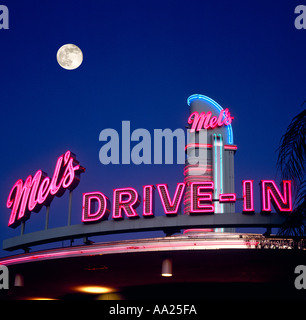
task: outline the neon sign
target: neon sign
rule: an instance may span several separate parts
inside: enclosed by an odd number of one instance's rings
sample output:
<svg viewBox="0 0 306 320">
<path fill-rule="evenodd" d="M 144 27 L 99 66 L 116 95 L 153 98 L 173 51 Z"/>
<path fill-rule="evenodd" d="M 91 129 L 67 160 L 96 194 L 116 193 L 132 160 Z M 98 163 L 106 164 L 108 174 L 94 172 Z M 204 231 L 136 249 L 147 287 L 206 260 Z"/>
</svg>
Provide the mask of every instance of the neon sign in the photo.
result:
<svg viewBox="0 0 306 320">
<path fill-rule="evenodd" d="M 262 198 L 262 212 L 271 212 L 271 199 L 275 205 L 275 209 L 279 212 L 291 212 L 292 210 L 291 188 L 291 181 L 285 180 L 282 186 L 283 192 L 283 196 L 277 187 L 274 181 L 270 180 L 261 180 Z"/>
<path fill-rule="evenodd" d="M 197 182 L 195 181 L 190 183 L 190 215 L 209 214 L 214 214 L 217 207 L 215 205 L 216 202 L 225 203 L 232 203 L 237 201 L 237 197 L 236 193 L 222 193 L 218 195 L 218 199 L 214 199 L 214 181 Z M 262 196 L 262 213 L 271 213 L 271 204 L 278 212 L 287 213 L 292 211 L 292 200 L 291 181 L 287 180 L 283 181 L 281 192 L 273 180 L 262 180 L 260 184 Z M 114 189 L 113 195 L 112 218 L 115 220 L 127 218 L 140 218 L 140 213 L 136 211 L 140 203 L 140 196 L 134 188 L 128 188 Z M 82 222 L 95 222 L 107 219 L 110 210 L 109 199 L 100 192 L 83 193 Z M 166 216 L 175 216 L 179 214 L 179 209 L 181 205 L 186 183 L 178 183 L 173 198 L 169 193 L 167 184 L 157 184 L 158 194 Z M 245 180 L 242 182 L 243 188 L 243 213 L 248 214 L 254 213 L 254 205 L 253 180 Z M 151 185 L 147 185 L 143 187 L 144 200 L 142 208 L 142 217 L 154 217 L 154 194 L 155 186 Z M 98 203 L 98 209 L 92 210 L 94 203 Z"/>
<path fill-rule="evenodd" d="M 209 104 L 213 107 L 212 108 L 220 112 L 223 110 L 224 110 L 216 101 L 204 95 L 200 94 L 194 94 L 190 96 L 189 96 L 187 100 L 187 102 L 188 106 L 192 106 L 190 105 L 195 101 L 199 100 Z M 233 143 L 233 134 L 232 125 L 230 124 L 226 125 L 226 126 L 228 138 L 228 142 L 231 146 Z"/>
<path fill-rule="evenodd" d="M 113 204 L 113 211 L 112 215 L 113 219 L 123 219 L 123 217 L 122 213 L 124 212 L 127 217 L 132 218 L 136 218 L 139 216 L 136 212 L 136 208 L 139 206 L 140 202 L 140 198 L 137 192 L 134 188 L 124 188 L 122 189 L 114 189 L 113 196 L 115 200 Z"/>
<path fill-rule="evenodd" d="M 68 150 L 66 153 L 58 158 L 52 178 L 48 177 L 47 174 L 40 170 L 37 171 L 33 177 L 29 175 L 24 182 L 21 178 L 15 183 L 10 192 L 7 201 L 7 208 L 12 209 L 9 221 L 8 226 L 15 228 L 23 221 L 27 220 L 30 216 L 31 212 L 39 212 L 42 206 L 48 206 L 55 196 L 60 197 L 63 195 L 66 189 L 73 190 L 78 184 L 80 180 L 80 173 L 84 172 L 86 169 L 79 165 L 79 162 L 75 159 L 75 155 Z"/>
<path fill-rule="evenodd" d="M 59 197 L 63 195 L 66 189 L 73 190 L 78 184 L 80 180 L 80 174 L 86 170 L 78 162 L 73 154 L 68 151 L 58 158 L 52 179 L 39 169 L 33 177 L 29 175 L 25 181 L 20 179 L 15 183 L 8 196 L 7 207 L 12 209 L 8 225 L 14 228 L 30 217 L 31 212 L 39 212 L 43 205 L 48 206 L 55 196 Z M 214 203 L 233 203 L 237 201 L 237 193 L 218 193 L 218 199 L 214 199 L 214 181 L 191 181 L 193 182 L 178 183 L 173 198 L 169 193 L 167 184 L 157 184 L 157 191 L 166 216 L 178 216 L 186 184 L 190 183 L 190 191 L 188 195 L 190 202 L 189 215 L 210 214 L 216 213 L 218 207 Z M 108 219 L 110 212 L 113 220 L 121 220 L 125 218 L 139 218 L 140 214 L 136 210 L 140 204 L 140 196 L 133 187 L 114 189 L 112 211 L 110 207 L 110 199 L 101 192 L 91 192 L 83 194 L 82 223 L 96 222 Z M 278 188 L 273 180 L 262 180 L 260 184 L 261 188 L 262 212 L 267 213 L 272 212 L 271 205 L 278 212 L 288 213 L 292 211 L 292 198 L 291 181 L 287 180 L 282 182 L 282 191 Z M 155 217 L 154 206 L 155 185 L 145 185 L 143 189 L 143 196 L 142 217 Z M 253 180 L 243 180 L 243 213 L 254 213 L 254 203 Z"/>
<path fill-rule="evenodd" d="M 177 186 L 173 200 L 171 200 L 169 193 L 167 184 L 158 184 L 157 186 L 161 201 L 166 215 L 177 215 L 185 187 L 185 183 L 178 183 Z"/>
<path fill-rule="evenodd" d="M 84 222 L 91 222 L 98 221 L 103 219 L 107 219 L 110 212 L 109 205 L 109 200 L 103 193 L 99 192 L 90 192 L 92 193 L 87 193 L 83 194 L 82 218 L 83 223 Z M 95 210 L 95 206 L 91 206 L 94 204 L 93 199 L 97 202 L 99 207 Z"/>
<path fill-rule="evenodd" d="M 200 131 L 202 129 L 213 129 L 217 127 L 217 126 L 220 127 L 224 125 L 227 126 L 231 124 L 234 117 L 231 117 L 230 113 L 228 108 L 221 110 L 218 117 L 216 116 L 212 116 L 212 111 L 204 112 L 200 114 L 196 111 L 191 114 L 188 119 L 188 124 L 191 124 L 190 132 Z"/>
</svg>

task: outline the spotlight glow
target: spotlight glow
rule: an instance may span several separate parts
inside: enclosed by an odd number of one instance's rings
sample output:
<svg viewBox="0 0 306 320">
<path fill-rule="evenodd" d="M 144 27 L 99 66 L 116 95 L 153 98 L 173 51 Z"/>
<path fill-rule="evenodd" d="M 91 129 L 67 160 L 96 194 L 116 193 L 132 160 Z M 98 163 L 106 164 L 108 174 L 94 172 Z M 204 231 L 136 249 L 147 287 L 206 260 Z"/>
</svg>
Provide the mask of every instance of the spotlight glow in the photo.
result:
<svg viewBox="0 0 306 320">
<path fill-rule="evenodd" d="M 77 287 L 76 290 L 81 292 L 94 294 L 98 294 L 109 293 L 115 291 L 112 288 L 99 286 L 79 286 L 81 287 Z"/>
<path fill-rule="evenodd" d="M 170 273 L 162 273 L 162 276 L 165 277 L 172 277 L 172 274 Z"/>
<path fill-rule="evenodd" d="M 29 298 L 28 300 L 45 301 L 43 300 L 58 300 L 53 298 L 39 297 L 33 297 L 35 298 Z"/>
</svg>

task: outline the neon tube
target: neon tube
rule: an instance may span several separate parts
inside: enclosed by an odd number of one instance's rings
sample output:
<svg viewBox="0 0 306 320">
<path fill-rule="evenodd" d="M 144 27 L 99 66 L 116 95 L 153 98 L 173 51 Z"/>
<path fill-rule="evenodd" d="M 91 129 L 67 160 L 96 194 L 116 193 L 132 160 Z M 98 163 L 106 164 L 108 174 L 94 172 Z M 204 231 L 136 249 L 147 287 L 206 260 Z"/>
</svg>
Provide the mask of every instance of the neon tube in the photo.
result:
<svg viewBox="0 0 306 320">
<path fill-rule="evenodd" d="M 223 110 L 224 110 L 217 102 L 210 98 L 204 95 L 200 94 L 193 94 L 187 98 L 187 102 L 188 106 L 190 106 L 193 100 L 199 99 L 210 103 L 220 112 Z M 228 141 L 231 146 L 233 143 L 233 134 L 232 125 L 230 124 L 228 125 L 227 125 Z"/>
</svg>

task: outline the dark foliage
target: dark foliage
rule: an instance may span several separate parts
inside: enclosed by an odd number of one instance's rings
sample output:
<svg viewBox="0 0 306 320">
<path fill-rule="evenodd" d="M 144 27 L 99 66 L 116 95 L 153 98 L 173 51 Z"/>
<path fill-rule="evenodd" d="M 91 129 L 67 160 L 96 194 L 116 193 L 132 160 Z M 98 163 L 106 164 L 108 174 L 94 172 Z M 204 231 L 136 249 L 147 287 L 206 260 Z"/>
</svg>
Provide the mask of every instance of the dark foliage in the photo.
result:
<svg viewBox="0 0 306 320">
<path fill-rule="evenodd" d="M 288 217 L 287 221 L 281 229 L 279 233 L 283 235 L 302 237 L 306 236 L 306 183 L 305 179 L 306 159 L 306 109 L 305 109 L 293 119 L 288 127 L 286 132 L 281 139 L 278 158 L 278 168 L 280 171 L 283 179 L 289 179 L 294 181 L 294 192 L 295 198 L 293 213 Z M 303 106 L 306 102 L 306 100 L 303 104 Z"/>
</svg>

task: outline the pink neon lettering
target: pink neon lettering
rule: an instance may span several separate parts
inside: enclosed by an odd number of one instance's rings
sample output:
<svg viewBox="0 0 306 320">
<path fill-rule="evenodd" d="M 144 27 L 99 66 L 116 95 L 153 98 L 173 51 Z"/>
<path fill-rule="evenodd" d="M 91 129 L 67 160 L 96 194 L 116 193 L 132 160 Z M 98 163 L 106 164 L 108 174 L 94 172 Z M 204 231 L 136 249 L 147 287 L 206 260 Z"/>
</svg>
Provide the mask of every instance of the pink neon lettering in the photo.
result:
<svg viewBox="0 0 306 320">
<path fill-rule="evenodd" d="M 38 198 L 37 196 L 39 184 L 40 184 L 43 177 L 42 174 L 43 174 L 41 170 L 40 170 L 38 171 L 37 171 L 33 178 L 32 183 L 32 188 L 29 199 L 28 204 L 28 209 L 31 213 L 31 211 L 35 211 L 37 212 L 40 210 L 41 206 L 38 206 Z"/>
<path fill-rule="evenodd" d="M 214 206 L 212 203 L 212 192 L 214 188 L 214 183 L 212 182 L 193 182 L 190 184 L 191 196 L 191 201 L 190 214 L 203 213 L 213 213 L 214 211 Z M 205 191 L 209 191 L 210 192 L 205 192 Z"/>
<path fill-rule="evenodd" d="M 46 205 L 49 204 L 53 197 L 53 196 L 50 195 L 48 191 L 49 191 L 49 189 L 50 181 L 51 181 L 49 177 L 45 177 L 43 181 L 42 181 L 38 191 L 37 199 L 39 204 L 43 204 L 45 201 Z"/>
<path fill-rule="evenodd" d="M 128 218 L 137 218 L 139 217 L 136 211 L 136 209 L 139 205 L 140 203 L 139 196 L 137 192 L 134 188 L 125 188 L 121 189 L 114 189 L 113 196 L 113 208 L 112 217 L 115 219 L 123 219 L 122 212 L 123 210 L 124 212 Z"/>
<path fill-rule="evenodd" d="M 57 161 L 53 176 L 51 181 L 50 188 L 50 193 L 51 195 L 55 195 L 59 190 L 61 185 L 61 181 L 58 185 L 56 185 L 58 178 L 60 174 L 61 165 L 62 165 L 63 156 L 60 156 Z"/>
<path fill-rule="evenodd" d="M 9 194 L 7 202 L 7 207 L 12 209 L 8 225 L 15 228 L 21 221 L 29 218 L 32 211 L 37 212 L 41 209 L 42 205 L 48 205 L 55 195 L 59 197 L 64 193 L 67 188 L 70 190 L 74 189 L 78 184 L 80 180 L 79 174 L 85 171 L 85 169 L 79 165 L 75 159 L 75 155 L 71 154 L 69 150 L 64 155 L 60 156 L 57 162 L 52 179 L 51 181 L 41 170 L 37 171 L 33 178 L 30 174 L 24 183 L 21 179 L 16 182 Z"/>
<path fill-rule="evenodd" d="M 243 183 L 243 212 L 247 213 L 247 212 L 251 213 L 254 212 L 254 199 L 253 184 L 253 180 L 243 180 L 242 185 Z"/>
<path fill-rule="evenodd" d="M 166 184 L 158 184 L 157 186 L 159 194 L 164 210 L 165 214 L 170 215 L 176 215 L 178 214 L 178 210 L 180 206 L 185 187 L 185 183 L 178 183 L 176 189 L 174 197 L 172 201 L 171 200 L 168 189 L 168 185 Z"/>
<path fill-rule="evenodd" d="M 221 203 L 229 203 L 238 201 L 236 193 L 223 193 L 218 196 L 218 199 L 213 200 L 214 181 L 198 181 L 203 176 L 189 176 L 185 183 L 178 183 L 173 198 L 169 194 L 169 190 L 167 184 L 158 184 L 157 189 L 166 215 L 177 215 L 181 204 L 183 195 L 187 184 L 190 186 L 186 192 L 184 201 L 185 207 L 186 214 L 201 214 L 214 213 L 215 209 L 213 201 L 218 201 Z M 283 181 L 283 191 L 280 192 L 273 181 L 269 180 L 262 181 L 263 211 L 271 211 L 271 203 L 276 206 L 278 211 L 292 211 L 291 186 L 291 181 Z M 122 189 L 114 189 L 113 200 L 112 219 L 123 219 L 125 215 L 129 218 L 139 218 L 136 209 L 140 203 L 140 198 L 137 192 L 134 188 L 124 188 Z M 109 209 L 107 209 L 108 198 L 101 193 L 97 192 L 83 194 L 82 221 L 87 222 L 97 221 L 108 218 Z M 143 217 L 154 217 L 154 185 L 145 185 L 143 188 Z M 243 180 L 243 212 L 248 213 L 254 212 L 253 180 Z M 27 193 L 26 184 L 18 182 L 20 192 Z M 48 185 L 48 180 L 45 178 L 41 184 L 39 191 L 43 194 L 46 187 L 41 187 L 45 184 Z M 95 202 L 98 203 L 98 209 L 92 207 Z M 186 169 L 193 169 L 193 165 L 189 165 Z M 30 184 L 34 182 L 29 180 Z"/>
<path fill-rule="evenodd" d="M 206 115 L 204 111 L 200 114 L 196 111 L 191 114 L 188 119 L 188 124 L 191 124 L 191 127 L 190 132 L 199 131 L 202 129 L 213 129 L 217 127 L 218 126 L 220 127 L 224 125 L 230 125 L 234 117 L 231 117 L 231 116 L 229 111 L 227 107 L 226 109 L 221 111 L 218 117 L 214 116 L 212 118 L 212 112 L 210 111 L 206 112 Z M 222 119 L 224 115 L 225 117 L 226 118 Z"/>
<path fill-rule="evenodd" d="M 234 193 L 228 193 L 226 194 L 220 194 L 219 197 L 219 202 L 223 203 L 227 203 L 236 202 L 236 194 Z"/>
<path fill-rule="evenodd" d="M 143 216 L 146 217 L 153 217 L 154 215 L 154 194 L 155 186 L 153 185 L 145 185 L 147 186 L 143 186 Z"/>
<path fill-rule="evenodd" d="M 25 182 L 21 179 L 17 181 L 11 190 L 7 201 L 7 208 L 11 208 L 12 206 L 12 211 L 9 220 L 9 226 L 13 224 L 16 219 L 17 218 L 22 217 L 25 215 L 26 209 L 26 201 L 29 195 L 32 181 L 32 176 L 29 176 L 26 180 Z"/>
<path fill-rule="evenodd" d="M 222 126 L 224 123 L 224 121 L 222 120 L 225 110 L 222 110 L 219 115 L 217 122 L 218 127 L 219 126 Z M 226 110 L 228 110 L 227 108 Z"/>
<path fill-rule="evenodd" d="M 273 180 L 261 180 L 262 192 L 262 212 L 271 212 L 271 202 L 276 210 L 280 212 L 292 212 L 292 198 L 291 185 L 291 181 L 285 179 L 282 186 L 283 192 L 283 196 Z"/>
<path fill-rule="evenodd" d="M 213 116 L 210 121 L 210 124 L 209 124 L 212 129 L 215 129 L 213 128 L 217 127 L 218 123 L 218 120 L 216 116 Z"/>
<path fill-rule="evenodd" d="M 84 193 L 83 195 L 82 216 L 82 222 L 95 222 L 99 221 L 103 219 L 107 219 L 110 212 L 109 205 L 109 200 L 103 193 L 99 192 L 93 192 L 89 193 Z M 94 204 L 98 202 L 98 207 L 96 210 Z"/>
<path fill-rule="evenodd" d="M 233 119 L 235 118 L 233 117 L 231 117 L 230 113 L 228 108 L 226 108 L 225 110 L 224 108 L 225 119 L 223 120 L 223 124 L 225 125 L 229 125 L 231 124 Z"/>
</svg>

